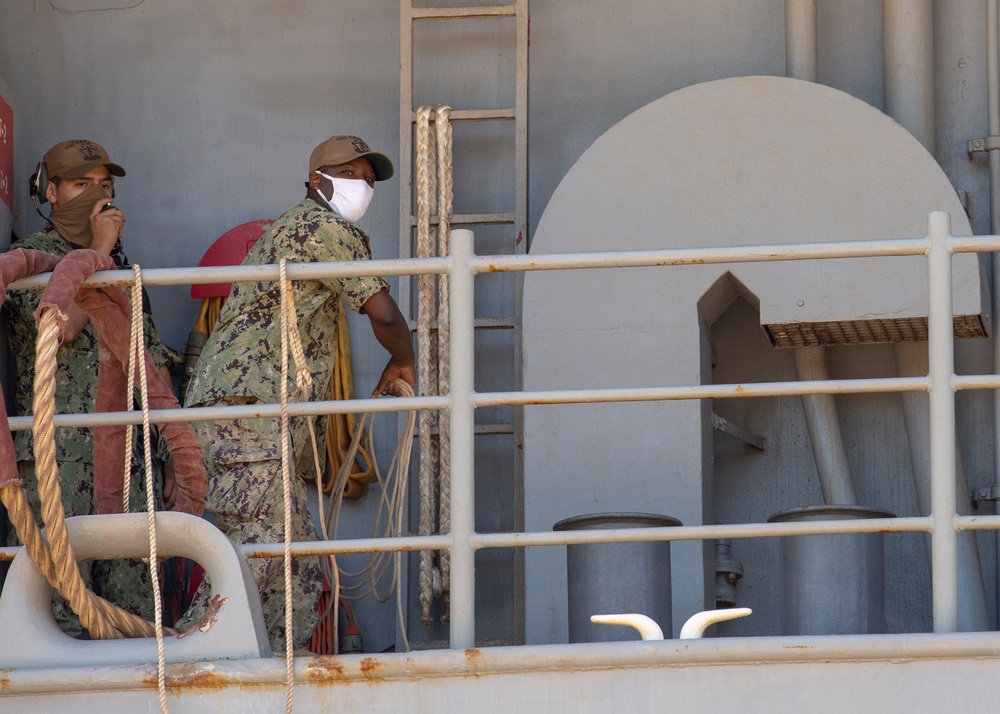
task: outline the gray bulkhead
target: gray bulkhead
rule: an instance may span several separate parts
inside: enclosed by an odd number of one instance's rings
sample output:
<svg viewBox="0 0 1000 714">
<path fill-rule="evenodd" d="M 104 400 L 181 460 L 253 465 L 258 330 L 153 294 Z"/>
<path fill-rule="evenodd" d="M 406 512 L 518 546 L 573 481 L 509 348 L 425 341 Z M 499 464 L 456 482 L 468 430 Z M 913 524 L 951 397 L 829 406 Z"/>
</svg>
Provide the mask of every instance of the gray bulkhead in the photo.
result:
<svg viewBox="0 0 1000 714">
<path fill-rule="evenodd" d="M 260 0 L 0 0 L 0 88 L 16 110 L 13 231 L 23 236 L 42 225 L 27 199 L 27 176 L 47 147 L 64 137 L 89 137 L 103 144 L 128 170 L 118 203 L 128 213 L 128 255 L 145 268 L 194 265 L 214 239 L 240 222 L 278 215 L 301 199 L 308 149 L 330 133 L 356 133 L 391 156 L 398 156 L 399 8 L 393 0 L 277 3 Z M 695 3 L 652 0 L 535 0 L 531 7 L 529 150 L 529 236 L 533 233 L 559 183 L 595 140 L 624 117 L 673 91 L 712 79 L 785 73 L 784 3 L 779 0 Z M 719 522 L 739 522 L 817 500 L 816 476 L 799 402 L 787 399 L 729 401 L 715 408 L 721 415 L 767 436 L 771 448 L 760 456 L 721 432 L 713 435 L 714 485 L 706 510 Z M 989 234 L 988 175 L 984 158 L 969 159 L 965 142 L 986 135 L 986 53 L 982 3 L 969 0 L 938 3 L 935 19 L 936 159 L 953 185 L 966 196 L 972 233 Z M 512 55 L 505 21 L 467 21 L 417 33 L 416 103 L 449 103 L 459 108 L 510 104 Z M 850 459 L 867 485 L 870 506 L 890 506 L 899 515 L 914 515 L 918 506 L 906 475 L 909 459 L 897 406 L 886 396 L 854 395 L 837 400 Z M 882 15 L 878 2 L 819 2 L 819 82 L 883 109 Z M 517 559 L 500 550 L 478 555 L 478 634 L 486 641 L 506 644 L 564 642 L 560 593 L 524 603 L 518 588 Z M 456 129 L 456 213 L 488 210 L 511 199 L 510 129 L 470 125 Z M 720 315 L 712 332 L 716 382 L 791 379 L 791 357 L 763 343 L 755 307 L 739 300 Z M 930 631 L 930 582 L 919 534 L 887 538 L 887 602 L 891 633 Z M 496 436 L 477 443 L 477 529 L 484 531 L 521 529 L 524 509 L 509 478 L 520 452 L 515 438 Z M 759 608 L 759 615 L 719 626 L 718 635 L 775 635 L 780 617 L 773 607 L 777 568 L 776 539 L 733 543 L 732 552 L 746 567 L 737 602 Z M 965 391 L 958 396 L 960 446 L 971 488 L 993 484 L 993 409 L 991 394 Z M 180 349 L 198 311 L 185 286 L 150 289 L 159 329 L 166 342 Z M 375 258 L 398 256 L 398 181 L 381 187 L 362 226 L 372 235 Z M 477 348 L 477 390 L 508 390 L 516 366 L 509 335 L 489 334 Z M 884 375 L 892 359 L 886 346 L 831 349 L 830 370 L 835 378 Z M 351 316 L 355 377 L 359 393 L 375 382 L 385 360 L 362 318 Z M 397 646 L 393 607 L 365 603 L 356 609 L 369 653 Z M 515 301 L 510 281 L 487 275 L 477 280 L 477 315 L 506 315 Z M 590 181 L 655 193 L 657 171 L 636 175 L 625 161 L 593 174 Z M 956 354 L 958 372 L 991 372 L 992 339 L 960 342 Z M 343 535 L 370 536 L 374 500 L 348 504 Z M 996 600 L 996 554 L 992 534 L 978 536 L 988 603 Z M 476 233 L 478 253 L 511 253 L 510 236 L 495 228 Z M 411 602 L 407 634 L 416 643 L 447 640 L 446 628 L 425 631 Z M 629 471 L 612 469 L 586 478 L 608 490 L 631 488 Z M 379 426 L 379 461 L 388 463 L 397 425 L 387 418 Z M 554 497 L 578 488 L 578 474 L 553 470 Z M 538 629 L 522 614 L 551 606 Z M 669 434 L 660 453 L 647 454 L 649 463 L 671 459 Z M 613 229 L 603 243 L 608 250 L 622 246 Z M 527 507 L 544 515 L 533 526 L 544 530 L 545 503 Z M 549 526 L 569 514 L 553 504 Z M 657 168 L 666 178 L 675 169 L 667 160 Z M 690 209 L 712 213 L 711 202 Z M 483 421 L 504 416 L 484 410 Z"/>
</svg>

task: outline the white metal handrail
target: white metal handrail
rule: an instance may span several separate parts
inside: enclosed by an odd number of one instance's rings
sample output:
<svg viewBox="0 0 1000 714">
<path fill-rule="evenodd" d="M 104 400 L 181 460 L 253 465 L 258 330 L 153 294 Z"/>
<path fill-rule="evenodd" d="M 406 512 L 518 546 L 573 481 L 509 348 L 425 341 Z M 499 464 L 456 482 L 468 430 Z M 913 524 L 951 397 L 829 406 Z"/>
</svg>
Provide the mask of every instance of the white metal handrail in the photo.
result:
<svg viewBox="0 0 1000 714">
<path fill-rule="evenodd" d="M 451 286 L 452 383 L 450 396 L 389 400 L 360 400 L 290 404 L 296 415 L 422 409 L 450 409 L 452 429 L 452 529 L 450 535 L 296 543 L 295 554 L 346 553 L 448 548 L 452 555 L 451 647 L 474 646 L 474 554 L 477 549 L 577 543 L 763 537 L 807 534 L 922 531 L 931 533 L 934 632 L 955 632 L 958 627 L 956 538 L 959 530 L 1000 529 L 1000 516 L 957 516 L 955 512 L 955 392 L 960 389 L 1000 389 L 1000 375 L 955 376 L 953 356 L 951 257 L 954 252 L 1000 252 L 1000 236 L 951 237 L 948 214 L 931 213 L 927 238 L 711 248 L 538 255 L 474 256 L 471 231 L 455 230 L 452 235 L 453 254 L 447 258 L 381 260 L 365 262 L 296 264 L 288 266 L 289 280 L 355 276 L 449 273 Z M 475 409 L 483 406 L 751 397 L 829 393 L 926 391 L 930 394 L 932 505 L 930 517 L 770 524 L 739 524 L 641 529 L 481 534 L 474 532 L 473 449 Z M 928 258 L 928 293 L 929 377 L 918 377 L 653 388 L 476 393 L 472 379 L 473 282 L 475 275 L 486 272 L 644 267 L 908 255 Z M 169 285 L 278 279 L 278 266 L 238 266 L 222 268 L 151 269 L 142 273 L 146 285 Z M 240 406 L 153 411 L 154 423 L 278 415 L 278 405 L 260 405 L 248 410 Z M 57 426 L 139 423 L 135 411 L 93 415 L 57 415 Z M 96 273 L 85 285 L 131 284 L 132 275 L 109 271 Z M 280 544 L 254 544 L 243 549 L 250 557 L 279 557 Z M 39 289 L 47 283 L 47 276 L 38 276 L 15 283 L 9 289 Z M 31 417 L 12 418 L 12 429 L 30 428 Z M 17 549 L 1 548 L 0 558 L 8 558 Z"/>
</svg>

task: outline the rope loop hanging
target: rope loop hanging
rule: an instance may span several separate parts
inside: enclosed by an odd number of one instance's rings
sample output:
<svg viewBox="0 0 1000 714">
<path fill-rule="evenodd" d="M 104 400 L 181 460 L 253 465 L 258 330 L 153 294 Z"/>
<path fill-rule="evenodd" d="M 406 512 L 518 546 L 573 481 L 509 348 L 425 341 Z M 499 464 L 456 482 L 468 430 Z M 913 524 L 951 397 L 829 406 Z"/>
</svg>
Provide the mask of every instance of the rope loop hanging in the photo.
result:
<svg viewBox="0 0 1000 714">
<path fill-rule="evenodd" d="M 437 142 L 438 206 L 438 256 L 449 256 L 450 218 L 453 203 L 452 128 L 450 120 L 451 107 L 439 105 L 435 113 L 435 126 Z M 450 413 L 445 410 L 439 413 L 438 462 L 438 487 L 439 493 L 438 530 L 441 535 L 450 533 L 451 509 L 450 478 L 451 459 L 450 440 Z M 438 395 L 450 394 L 450 320 L 448 275 L 441 275 L 439 279 L 438 302 Z M 442 622 L 450 620 L 450 551 L 440 551 L 439 564 L 443 605 Z"/>
<path fill-rule="evenodd" d="M 433 111 L 434 134 L 431 133 L 432 108 L 426 105 L 418 108 L 416 117 L 417 257 L 444 256 L 449 255 L 450 218 L 453 202 L 452 128 L 450 120 L 451 108 L 440 104 Z M 422 410 L 418 419 L 419 463 L 418 477 L 419 517 L 418 534 L 425 535 L 450 533 L 450 426 L 448 413 Z M 450 335 L 449 290 L 447 276 L 426 275 L 418 278 L 417 347 L 418 369 L 418 393 L 441 395 L 450 393 Z M 443 597 L 442 622 L 449 621 L 450 558 L 448 551 L 421 551 L 419 556 L 418 593 L 422 622 L 429 627 L 433 622 L 431 608 L 434 598 Z M 436 240 L 431 239 L 431 217 L 436 213 L 437 220 Z M 432 338 L 432 320 L 436 320 L 436 339 Z"/>
<path fill-rule="evenodd" d="M 416 114 L 417 257 L 431 257 L 434 253 L 430 238 L 430 217 L 435 208 L 432 181 L 434 175 L 430 125 L 431 106 L 420 106 Z M 436 497 L 434 480 L 434 446 L 432 442 L 432 421 L 435 414 L 421 409 L 418 420 L 419 465 L 418 472 L 418 488 L 419 510 L 418 535 L 432 535 L 436 529 Z M 434 312 L 435 288 L 435 275 L 422 275 L 418 278 L 417 301 L 417 392 L 422 395 L 434 394 L 436 390 L 436 370 L 431 369 L 431 320 Z M 431 551 L 419 551 L 418 600 L 423 624 L 429 626 L 433 623 L 431 608 L 434 597 L 435 553 Z"/>
</svg>

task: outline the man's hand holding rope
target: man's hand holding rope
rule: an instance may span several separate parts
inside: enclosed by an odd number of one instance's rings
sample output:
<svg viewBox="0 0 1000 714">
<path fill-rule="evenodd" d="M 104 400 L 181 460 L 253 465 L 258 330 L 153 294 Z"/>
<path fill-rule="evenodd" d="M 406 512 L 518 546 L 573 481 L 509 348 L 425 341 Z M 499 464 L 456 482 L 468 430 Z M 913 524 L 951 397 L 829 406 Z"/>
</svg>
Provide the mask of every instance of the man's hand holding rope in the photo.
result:
<svg viewBox="0 0 1000 714">
<path fill-rule="evenodd" d="M 395 302 L 386 290 L 380 290 L 372 295 L 364 304 L 363 308 L 370 321 L 373 333 L 380 344 L 390 353 L 391 357 L 372 393 L 373 398 L 380 395 L 393 396 L 403 396 L 402 392 L 394 380 L 401 379 L 412 387 L 416 381 L 415 358 L 410 331 L 406 321 Z"/>
</svg>

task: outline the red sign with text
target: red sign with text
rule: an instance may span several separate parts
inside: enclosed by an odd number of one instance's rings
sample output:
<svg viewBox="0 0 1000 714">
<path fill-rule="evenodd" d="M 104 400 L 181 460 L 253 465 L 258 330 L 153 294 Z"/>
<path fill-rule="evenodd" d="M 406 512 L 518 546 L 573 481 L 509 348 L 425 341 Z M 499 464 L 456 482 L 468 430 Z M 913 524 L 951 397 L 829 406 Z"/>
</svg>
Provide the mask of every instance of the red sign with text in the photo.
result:
<svg viewBox="0 0 1000 714">
<path fill-rule="evenodd" d="M 13 147 L 13 109 L 0 94 L 0 198 L 13 213 L 13 166 L 14 162 Z"/>
</svg>

